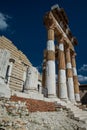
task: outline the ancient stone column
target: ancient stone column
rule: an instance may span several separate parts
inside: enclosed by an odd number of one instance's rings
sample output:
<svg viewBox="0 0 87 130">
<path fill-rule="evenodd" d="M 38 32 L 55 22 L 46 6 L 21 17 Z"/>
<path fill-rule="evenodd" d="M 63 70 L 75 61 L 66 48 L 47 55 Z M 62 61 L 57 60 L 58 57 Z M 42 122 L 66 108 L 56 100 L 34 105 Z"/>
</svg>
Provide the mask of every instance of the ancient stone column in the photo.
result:
<svg viewBox="0 0 87 130">
<path fill-rule="evenodd" d="M 46 83 L 45 85 L 46 75 L 46 69 L 45 62 L 44 60 L 42 71 L 43 69 L 42 76 L 42 85 L 44 89 L 46 85 Z"/>
<path fill-rule="evenodd" d="M 24 92 L 27 93 L 31 90 L 33 92 L 34 91 L 38 91 L 38 72 L 36 68 L 31 66 L 29 68 L 28 66 L 27 73 L 24 89 Z"/>
<path fill-rule="evenodd" d="M 80 101 L 79 87 L 78 80 L 77 72 L 76 65 L 75 57 L 76 55 L 74 52 L 72 55 L 72 62 L 73 76 L 74 85 L 75 97 L 76 101 Z"/>
<path fill-rule="evenodd" d="M 54 29 L 53 28 L 49 28 L 48 30 L 48 34 L 47 49 L 47 55 L 46 70 L 46 86 L 48 90 L 48 97 L 55 97 L 56 95 L 56 89 L 55 74 L 55 52 L 54 37 Z"/>
<path fill-rule="evenodd" d="M 72 67 L 71 63 L 70 50 L 69 48 L 66 48 L 65 52 L 66 54 L 66 69 L 67 81 L 67 85 L 68 97 L 70 101 L 75 101 L 74 90 L 73 78 Z"/>
<path fill-rule="evenodd" d="M 64 41 L 65 40 L 61 39 L 57 42 L 59 42 L 59 46 L 58 55 L 58 83 L 59 93 L 59 97 L 62 99 L 66 100 L 67 98 L 67 91 L 66 78 L 66 73 L 65 60 L 64 47 Z"/>
<path fill-rule="evenodd" d="M 44 57 L 42 70 L 42 87 L 45 88 L 46 86 L 46 52 L 48 51 L 44 50 Z"/>
</svg>

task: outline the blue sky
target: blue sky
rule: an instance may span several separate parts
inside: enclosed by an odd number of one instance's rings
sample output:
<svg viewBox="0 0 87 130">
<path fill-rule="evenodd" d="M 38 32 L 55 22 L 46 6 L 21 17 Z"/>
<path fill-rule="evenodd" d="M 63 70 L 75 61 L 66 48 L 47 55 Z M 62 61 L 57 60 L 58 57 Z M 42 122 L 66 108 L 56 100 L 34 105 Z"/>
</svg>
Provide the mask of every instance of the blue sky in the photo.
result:
<svg viewBox="0 0 87 130">
<path fill-rule="evenodd" d="M 77 55 L 76 62 L 77 60 L 77 65 L 78 75 L 80 83 L 87 83 L 87 1 L 85 0 L 81 1 L 77 0 L 34 0 L 13 0 L 15 1 L 9 0 L 2 0 L 4 1 L 0 1 L 0 35 L 3 35 L 12 40 L 14 44 L 18 47 L 19 50 L 23 51 L 25 55 L 29 58 L 33 65 L 37 67 L 41 70 L 41 66 L 43 57 L 43 49 L 46 48 L 46 43 L 47 39 L 46 30 L 43 24 L 43 17 L 46 12 L 50 10 L 51 6 L 55 4 L 59 4 L 59 6 L 64 8 L 66 12 L 69 19 L 69 25 L 72 32 L 77 38 L 79 43 L 78 46 L 75 47 Z"/>
</svg>

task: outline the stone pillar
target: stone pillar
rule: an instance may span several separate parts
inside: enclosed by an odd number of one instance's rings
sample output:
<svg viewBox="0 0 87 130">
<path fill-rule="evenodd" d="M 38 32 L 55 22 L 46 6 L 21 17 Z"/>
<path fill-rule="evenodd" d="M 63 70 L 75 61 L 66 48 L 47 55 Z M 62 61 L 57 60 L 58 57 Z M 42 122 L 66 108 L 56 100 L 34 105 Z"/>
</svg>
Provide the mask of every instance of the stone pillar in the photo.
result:
<svg viewBox="0 0 87 130">
<path fill-rule="evenodd" d="M 64 40 L 62 39 L 59 40 L 59 44 L 58 57 L 58 83 L 59 93 L 59 97 L 64 100 L 68 99 L 67 98 L 67 91 L 66 78 L 66 73 L 65 60 L 64 47 Z"/>
<path fill-rule="evenodd" d="M 30 66 L 27 70 L 27 75 L 24 88 L 24 92 L 27 93 L 30 91 L 38 91 L 38 72 L 36 68 L 31 66 L 31 68 Z"/>
<path fill-rule="evenodd" d="M 43 70 L 42 75 L 42 93 L 43 93 L 46 98 L 48 94 L 48 91 L 46 87 L 47 87 L 46 84 L 46 52 L 48 51 L 44 50 L 44 56 L 43 65 L 42 72 Z"/>
<path fill-rule="evenodd" d="M 72 55 L 72 62 L 73 76 L 74 85 L 75 97 L 76 101 L 80 101 L 79 87 L 78 78 L 77 74 L 76 63 L 75 58 L 76 54 L 74 52 Z"/>
<path fill-rule="evenodd" d="M 74 90 L 73 78 L 72 67 L 71 63 L 70 50 L 69 48 L 66 48 L 65 52 L 66 54 L 66 69 L 67 81 L 67 85 L 68 97 L 70 101 L 75 101 Z"/>
<path fill-rule="evenodd" d="M 48 97 L 56 97 L 56 88 L 55 73 L 55 52 L 54 37 L 54 29 L 53 28 L 49 28 L 48 30 L 48 34 L 47 49 L 47 55 L 46 70 L 46 86 L 48 90 Z"/>
<path fill-rule="evenodd" d="M 8 50 L 4 49 L 0 49 L 0 97 L 5 97 L 10 98 L 11 94 L 10 89 L 7 84 L 5 79 L 6 77 L 6 73 L 8 65 L 9 65 L 10 53 Z"/>
<path fill-rule="evenodd" d="M 4 49 L 0 49 L 0 83 L 4 81 L 3 79 L 5 79 L 7 68 L 7 67 L 9 63 L 10 56 L 10 52 L 8 50 Z M 1 82 L 1 80 L 2 80 L 2 81 Z"/>
<path fill-rule="evenodd" d="M 48 51 L 44 50 L 44 57 L 42 70 L 42 87 L 45 88 L 46 86 L 46 52 Z"/>
<path fill-rule="evenodd" d="M 46 65 L 45 61 L 43 61 L 43 65 L 42 72 L 43 70 L 42 75 L 42 87 L 45 88 L 46 86 L 46 82 L 45 84 L 46 78 Z"/>
</svg>

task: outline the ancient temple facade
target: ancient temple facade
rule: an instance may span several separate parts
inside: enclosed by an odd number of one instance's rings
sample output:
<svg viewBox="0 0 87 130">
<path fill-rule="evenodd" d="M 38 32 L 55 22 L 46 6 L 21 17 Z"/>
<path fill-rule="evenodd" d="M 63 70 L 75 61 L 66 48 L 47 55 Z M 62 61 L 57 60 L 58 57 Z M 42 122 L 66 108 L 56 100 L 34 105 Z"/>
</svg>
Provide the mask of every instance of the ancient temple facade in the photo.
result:
<svg viewBox="0 0 87 130">
<path fill-rule="evenodd" d="M 11 95 L 12 91 L 15 91 L 23 93 L 27 93 L 27 95 L 30 91 L 39 92 L 41 89 L 41 78 L 40 74 L 37 69 L 33 66 L 26 56 L 19 50 L 17 48 L 10 40 L 3 36 L 0 36 L 0 97 L 8 97 L 8 99 Z"/>
<path fill-rule="evenodd" d="M 74 46 L 78 44 L 77 40 L 73 35 L 69 27 L 69 23 L 68 18 L 63 8 L 61 8 L 57 5 L 54 5 L 49 12 L 46 13 L 44 17 L 44 25 L 46 26 L 47 32 L 47 46 L 45 50 L 44 50 L 43 69 L 42 82 L 43 90 L 48 93 L 46 95 L 50 98 L 56 97 L 61 99 L 64 100 L 76 101 L 80 101 L 79 88 L 78 78 L 77 73 L 76 65 L 76 61 L 75 56 L 76 58 L 76 53 L 74 47 Z M 55 44 L 55 40 L 56 42 L 58 44 Z M 57 81 L 56 79 L 55 77 L 57 77 Z"/>
</svg>

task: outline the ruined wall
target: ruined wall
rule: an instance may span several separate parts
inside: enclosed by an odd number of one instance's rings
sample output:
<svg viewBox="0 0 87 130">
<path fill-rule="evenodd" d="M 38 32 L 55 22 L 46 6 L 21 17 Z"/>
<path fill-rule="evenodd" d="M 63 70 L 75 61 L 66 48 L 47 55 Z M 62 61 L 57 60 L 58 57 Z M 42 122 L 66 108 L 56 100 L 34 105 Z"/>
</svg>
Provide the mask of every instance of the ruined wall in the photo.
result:
<svg viewBox="0 0 87 130">
<path fill-rule="evenodd" d="M 10 53 L 10 57 L 8 66 L 7 71 L 8 71 L 7 74 L 8 72 L 7 77 L 8 75 L 7 81 L 4 81 L 8 83 L 6 84 L 9 84 L 9 87 L 14 90 L 21 91 L 22 91 L 24 82 L 25 82 L 26 78 L 26 73 L 27 67 L 32 66 L 32 65 L 25 55 L 19 50 L 18 50 L 14 44 L 9 40 L 5 37 L 3 36 L 1 36 L 0 39 L 0 49 L 5 49 L 9 51 Z"/>
</svg>

